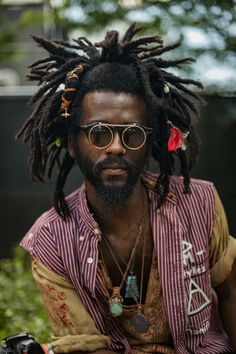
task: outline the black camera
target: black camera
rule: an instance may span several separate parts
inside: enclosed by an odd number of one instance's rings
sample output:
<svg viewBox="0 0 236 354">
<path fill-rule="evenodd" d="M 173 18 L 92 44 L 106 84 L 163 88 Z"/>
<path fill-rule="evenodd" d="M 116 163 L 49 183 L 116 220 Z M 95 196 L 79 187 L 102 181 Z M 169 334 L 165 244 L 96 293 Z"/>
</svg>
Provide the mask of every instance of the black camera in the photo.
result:
<svg viewBox="0 0 236 354">
<path fill-rule="evenodd" d="M 0 354 L 45 354 L 42 348 L 38 342 L 36 342 L 33 336 L 29 334 L 25 333 L 18 333 L 18 334 L 10 336 L 7 337 L 3 339 L 1 344 L 2 348 L 0 350 Z"/>
</svg>

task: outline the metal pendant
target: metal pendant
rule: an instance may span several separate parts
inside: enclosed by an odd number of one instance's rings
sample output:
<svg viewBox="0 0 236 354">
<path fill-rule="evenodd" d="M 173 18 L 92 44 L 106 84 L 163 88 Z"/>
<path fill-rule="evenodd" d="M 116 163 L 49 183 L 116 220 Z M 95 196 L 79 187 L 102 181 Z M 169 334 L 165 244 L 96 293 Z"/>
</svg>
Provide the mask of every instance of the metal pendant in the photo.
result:
<svg viewBox="0 0 236 354">
<path fill-rule="evenodd" d="M 122 314 L 123 310 L 123 305 L 122 307 L 123 300 L 122 296 L 120 294 L 120 288 L 118 287 L 114 287 L 113 289 L 113 293 L 109 300 L 109 304 L 110 312 L 112 315 L 113 316 L 119 316 Z"/>
<path fill-rule="evenodd" d="M 131 275 L 128 276 L 127 279 L 125 291 L 125 298 L 139 299 L 139 292 L 137 284 L 137 280 L 136 276 L 131 274 Z"/>
<path fill-rule="evenodd" d="M 135 329 L 140 333 L 144 333 L 148 331 L 149 325 L 149 321 L 147 317 L 144 314 L 140 313 L 136 313 L 132 318 L 131 322 Z"/>
</svg>

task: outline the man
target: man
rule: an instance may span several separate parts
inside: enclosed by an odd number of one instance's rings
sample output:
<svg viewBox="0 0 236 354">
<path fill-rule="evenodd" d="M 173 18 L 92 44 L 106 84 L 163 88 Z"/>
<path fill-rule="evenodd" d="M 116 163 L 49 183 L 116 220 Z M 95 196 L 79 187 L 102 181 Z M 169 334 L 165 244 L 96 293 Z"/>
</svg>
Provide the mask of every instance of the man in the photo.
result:
<svg viewBox="0 0 236 354">
<path fill-rule="evenodd" d="M 192 124 L 193 117 L 197 115 L 196 101 L 201 99 L 185 86 L 190 84 L 201 87 L 200 82 L 180 78 L 164 70 L 192 61 L 192 59 L 168 60 L 160 58 L 161 54 L 176 48 L 179 44 L 165 47 L 158 36 L 132 39 L 139 29 L 132 25 L 119 43 L 117 31 L 108 32 L 104 41 L 94 45 L 85 38 L 80 38 L 73 44 L 61 41 L 50 42 L 34 36 L 37 43 L 49 52 L 49 57 L 32 64 L 29 78 L 43 84 L 31 101 L 34 111 L 17 136 L 30 144 L 30 165 L 32 178 L 42 180 L 51 175 L 55 164 L 59 170 L 56 186 L 54 207 L 39 218 L 21 242 L 22 246 L 31 253 L 33 274 L 41 292 L 52 327 L 52 345 L 55 353 L 85 352 L 104 353 L 118 352 L 123 353 L 233 353 L 236 346 L 235 303 L 236 251 L 235 240 L 229 236 L 224 210 L 212 183 L 190 179 L 190 171 L 198 156 L 198 140 Z M 84 185 L 64 200 L 63 187 L 75 161 L 84 175 Z M 159 176 L 146 171 L 150 156 L 159 163 L 160 171 Z M 178 163 L 183 177 L 171 176 L 175 169 L 174 161 Z"/>
</svg>

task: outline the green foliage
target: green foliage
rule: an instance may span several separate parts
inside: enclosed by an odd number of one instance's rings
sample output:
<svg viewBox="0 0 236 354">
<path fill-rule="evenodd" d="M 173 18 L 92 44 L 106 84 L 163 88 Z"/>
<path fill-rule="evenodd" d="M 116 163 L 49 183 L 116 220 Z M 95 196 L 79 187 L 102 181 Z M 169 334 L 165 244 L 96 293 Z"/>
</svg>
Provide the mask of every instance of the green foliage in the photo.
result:
<svg viewBox="0 0 236 354">
<path fill-rule="evenodd" d="M 50 331 L 46 314 L 43 307 L 39 292 L 31 274 L 31 264 L 29 256 L 18 245 L 14 250 L 14 254 L 12 259 L 4 259 L 0 260 L 0 339 L 19 332 L 26 332 L 32 334 L 40 343 L 50 342 Z"/>
<path fill-rule="evenodd" d="M 14 30 L 11 26 L 9 22 L 2 16 L 0 18 L 1 22 L 0 39 L 0 44 L 2 49 L 0 52 L 0 63 L 5 61 L 5 59 L 9 61 L 9 60 L 13 60 L 15 56 L 15 46 L 16 34 Z"/>
<path fill-rule="evenodd" d="M 11 23 L 4 19 L 4 5 L 0 2 L 0 64 L 8 64 L 11 59 L 20 61 L 19 49 L 16 44 L 20 34 L 25 33 L 37 33 L 39 28 L 42 34 L 42 28 L 47 28 L 45 36 L 52 39 L 59 34 L 66 39 L 77 36 L 91 35 L 95 38 L 110 29 L 115 28 L 124 31 L 130 23 L 136 22 L 139 26 L 143 28 L 142 35 L 159 34 L 169 43 L 181 40 L 183 45 L 175 53 L 180 56 L 191 56 L 200 60 L 203 64 L 205 60 L 211 63 L 216 63 L 220 67 L 233 67 L 235 62 L 236 40 L 236 0 L 200 0 L 196 1 L 188 0 L 92 0 L 52 0 L 44 3 L 44 11 L 28 10 L 23 11 L 19 20 Z M 193 71 L 193 65 L 188 70 L 188 75 L 192 75 Z M 8 0 L 4 0 L 4 4 L 8 4 Z M 18 48 L 18 56 L 16 56 L 16 48 Z M 233 87 L 228 80 L 227 85 Z"/>
<path fill-rule="evenodd" d="M 168 32 L 169 29 L 174 28 L 180 39 L 183 34 L 186 27 L 197 28 L 201 30 L 211 38 L 208 48 L 203 48 L 204 52 L 208 51 L 223 57 L 229 52 L 234 52 L 236 47 L 236 38 L 235 34 L 236 18 L 236 0 L 213 0 L 215 1 L 205 0 L 194 1 L 186 0 L 161 0 L 157 1 L 153 0 L 79 0 L 67 0 L 61 1 L 49 11 L 33 11 L 25 10 L 18 22 L 9 24 L 3 21 L 4 5 L 2 5 L 0 0 L 0 17 L 1 21 L 0 32 L 0 43 L 7 43 L 3 36 L 13 36 L 16 40 L 18 32 L 30 28 L 30 29 L 44 26 L 45 24 L 55 26 L 67 35 L 72 29 L 80 29 L 87 32 L 95 33 L 105 27 L 112 26 L 115 21 L 120 21 L 127 24 L 136 21 L 143 27 L 148 29 L 148 31 L 157 31 L 161 34 Z M 217 48 L 216 41 L 221 43 L 221 49 Z"/>
<path fill-rule="evenodd" d="M 19 52 L 19 48 L 17 51 L 17 41 L 19 37 L 23 33 L 32 33 L 37 32 L 38 28 L 42 27 L 42 25 L 52 25 L 53 19 L 49 14 L 43 14 L 41 10 L 28 10 L 23 12 L 18 21 L 13 21 L 8 19 L 4 14 L 4 6 L 2 5 L 0 0 L 0 48 L 1 46 L 0 55 L 0 64 L 8 63 L 11 61 L 20 60 L 22 56 L 17 55 L 17 52 Z"/>
<path fill-rule="evenodd" d="M 121 21 L 126 23 L 130 23 L 136 20 L 143 28 L 148 27 L 148 32 L 153 31 L 163 34 L 174 28 L 177 34 L 181 37 L 187 27 L 196 28 L 202 30 L 210 38 L 212 38 L 207 48 L 204 47 L 204 51 L 212 51 L 220 56 L 224 56 L 229 51 L 234 51 L 236 44 L 235 30 L 236 22 L 236 0 L 225 0 L 227 1 L 216 0 L 212 1 L 208 0 L 195 1 L 185 0 L 176 0 L 172 1 L 166 0 L 161 0 L 157 1 L 153 0 L 95 0 L 91 2 L 91 0 L 64 0 L 61 6 L 56 7 L 54 11 L 57 27 L 63 26 L 66 31 L 73 29 L 80 29 L 87 32 L 94 33 L 100 30 L 106 26 L 112 26 L 114 21 Z M 221 42 L 221 49 L 217 48 L 215 39 L 217 36 L 217 42 Z"/>
</svg>

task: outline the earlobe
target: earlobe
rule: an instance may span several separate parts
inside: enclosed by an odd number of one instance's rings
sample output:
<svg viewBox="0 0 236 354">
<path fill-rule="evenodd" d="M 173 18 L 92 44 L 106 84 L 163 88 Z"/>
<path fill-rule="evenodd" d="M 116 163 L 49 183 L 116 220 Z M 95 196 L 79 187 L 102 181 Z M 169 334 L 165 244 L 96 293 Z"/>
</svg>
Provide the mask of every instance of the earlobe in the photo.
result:
<svg viewBox="0 0 236 354">
<path fill-rule="evenodd" d="M 76 158 L 75 157 L 74 141 L 74 140 L 71 134 L 69 134 L 68 137 L 68 144 L 67 149 L 69 154 L 72 159 Z"/>
</svg>

